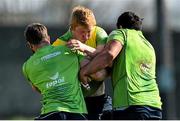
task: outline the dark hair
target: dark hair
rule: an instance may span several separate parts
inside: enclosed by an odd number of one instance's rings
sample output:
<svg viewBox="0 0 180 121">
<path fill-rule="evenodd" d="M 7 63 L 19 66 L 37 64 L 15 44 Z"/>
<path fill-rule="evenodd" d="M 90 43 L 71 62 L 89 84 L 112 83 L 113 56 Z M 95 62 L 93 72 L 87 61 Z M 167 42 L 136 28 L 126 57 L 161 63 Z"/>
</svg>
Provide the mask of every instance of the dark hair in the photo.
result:
<svg viewBox="0 0 180 121">
<path fill-rule="evenodd" d="M 120 15 L 117 21 L 117 25 L 116 23 L 118 29 L 121 28 L 127 29 L 125 28 L 130 29 L 141 30 L 142 26 L 142 20 L 144 19 L 142 19 L 134 13 L 132 12 L 124 12 L 124 13 Z"/>
<path fill-rule="evenodd" d="M 43 25 L 39 23 L 31 23 L 33 24 L 29 24 L 26 28 L 24 32 L 24 35 L 27 41 L 32 44 L 40 44 L 40 42 L 44 39 L 48 37 L 48 35 L 47 28 Z"/>
</svg>

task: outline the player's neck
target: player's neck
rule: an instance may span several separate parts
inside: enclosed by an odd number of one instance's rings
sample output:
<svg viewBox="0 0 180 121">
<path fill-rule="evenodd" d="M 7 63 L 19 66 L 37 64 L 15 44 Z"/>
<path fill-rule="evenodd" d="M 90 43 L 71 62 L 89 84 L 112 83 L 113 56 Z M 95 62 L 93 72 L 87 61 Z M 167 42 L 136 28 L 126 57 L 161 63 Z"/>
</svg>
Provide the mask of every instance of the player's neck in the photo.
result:
<svg viewBox="0 0 180 121">
<path fill-rule="evenodd" d="M 41 43 L 35 46 L 34 45 L 34 49 L 35 53 L 38 49 L 45 47 L 43 46 L 46 46 L 50 45 L 50 42 L 46 40 L 43 40 Z"/>
</svg>

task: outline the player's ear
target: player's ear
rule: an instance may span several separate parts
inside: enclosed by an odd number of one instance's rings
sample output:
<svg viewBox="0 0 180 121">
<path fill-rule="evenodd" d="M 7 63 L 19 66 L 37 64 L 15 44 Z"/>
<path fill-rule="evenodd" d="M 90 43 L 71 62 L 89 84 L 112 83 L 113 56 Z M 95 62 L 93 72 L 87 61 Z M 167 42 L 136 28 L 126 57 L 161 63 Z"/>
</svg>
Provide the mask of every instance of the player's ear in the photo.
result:
<svg viewBox="0 0 180 121">
<path fill-rule="evenodd" d="M 33 50 L 33 45 L 27 41 L 27 42 L 26 46 L 32 50 Z"/>
<path fill-rule="evenodd" d="M 50 43 L 50 36 L 48 34 L 48 37 L 47 37 Z"/>
<path fill-rule="evenodd" d="M 27 46 L 25 47 L 30 48 L 30 44 L 27 40 L 26 45 Z"/>
<path fill-rule="evenodd" d="M 26 46 L 28 48 L 34 53 L 35 53 L 34 48 L 33 50 L 34 46 L 27 41 Z"/>
<path fill-rule="evenodd" d="M 118 29 L 122 29 L 122 26 L 120 25 L 119 24 Z"/>
</svg>

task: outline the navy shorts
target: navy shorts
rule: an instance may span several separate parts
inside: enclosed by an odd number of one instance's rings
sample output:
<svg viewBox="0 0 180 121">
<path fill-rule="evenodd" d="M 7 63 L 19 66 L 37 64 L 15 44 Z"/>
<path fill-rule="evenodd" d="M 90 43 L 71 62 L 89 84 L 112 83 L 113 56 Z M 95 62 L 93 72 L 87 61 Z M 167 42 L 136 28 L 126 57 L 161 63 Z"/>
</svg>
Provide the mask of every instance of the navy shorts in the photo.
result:
<svg viewBox="0 0 180 121">
<path fill-rule="evenodd" d="M 162 118 L 162 111 L 160 109 L 148 106 L 129 106 L 128 108 L 121 110 L 113 110 L 113 119 L 116 120 L 161 120 Z"/>
<path fill-rule="evenodd" d="M 90 120 L 109 120 L 111 119 L 112 105 L 112 101 L 111 97 L 104 94 L 104 95 L 92 97 L 86 97 L 85 100 L 88 112 L 87 119 Z"/>
<path fill-rule="evenodd" d="M 35 120 L 87 120 L 84 114 L 76 113 L 62 112 L 51 112 L 49 113 L 40 115 L 40 116 L 35 118 Z"/>
</svg>

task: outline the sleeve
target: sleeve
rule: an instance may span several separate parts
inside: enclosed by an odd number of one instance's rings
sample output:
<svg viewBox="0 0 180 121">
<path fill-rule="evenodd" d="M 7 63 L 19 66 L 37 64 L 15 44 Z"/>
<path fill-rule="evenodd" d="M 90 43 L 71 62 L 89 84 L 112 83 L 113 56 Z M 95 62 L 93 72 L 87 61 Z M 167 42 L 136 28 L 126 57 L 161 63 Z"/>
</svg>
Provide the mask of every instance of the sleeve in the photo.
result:
<svg viewBox="0 0 180 121">
<path fill-rule="evenodd" d="M 77 51 L 77 55 L 78 57 L 79 63 L 83 61 L 85 57 L 84 53 L 80 51 Z"/>
<path fill-rule="evenodd" d="M 56 41 L 54 41 L 52 45 L 54 46 L 65 45 L 68 40 L 72 38 L 72 34 L 70 30 L 68 30 L 65 34 L 56 39 Z"/>
<path fill-rule="evenodd" d="M 99 45 L 106 44 L 106 43 L 108 36 L 104 29 L 100 28 L 101 27 L 96 27 L 96 39 L 97 45 Z"/>
<path fill-rule="evenodd" d="M 108 40 L 107 38 L 107 42 L 112 40 L 116 40 L 121 42 L 122 45 L 126 44 L 125 43 L 126 38 L 125 40 L 125 34 L 123 30 L 115 30 L 113 31 L 109 34 Z"/>
<path fill-rule="evenodd" d="M 23 65 L 22 70 L 22 72 L 29 84 L 33 87 L 36 87 L 34 86 L 33 85 L 33 84 L 29 78 L 28 76 L 27 69 L 27 63 L 26 61 Z"/>
<path fill-rule="evenodd" d="M 23 74 L 27 80 L 29 80 L 26 69 L 27 62 L 26 61 L 23 65 L 22 70 Z"/>
</svg>

